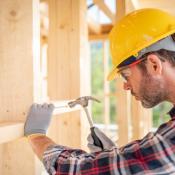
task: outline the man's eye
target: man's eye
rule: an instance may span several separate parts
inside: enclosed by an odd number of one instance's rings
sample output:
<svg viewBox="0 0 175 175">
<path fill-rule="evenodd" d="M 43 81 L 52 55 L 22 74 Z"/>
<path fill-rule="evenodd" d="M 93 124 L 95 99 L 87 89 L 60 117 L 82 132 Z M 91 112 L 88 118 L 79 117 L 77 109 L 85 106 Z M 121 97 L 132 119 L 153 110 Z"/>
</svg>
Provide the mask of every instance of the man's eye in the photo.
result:
<svg viewBox="0 0 175 175">
<path fill-rule="evenodd" d="M 124 80 L 128 81 L 128 76 L 124 74 L 121 74 L 121 76 Z"/>
<path fill-rule="evenodd" d="M 124 80 L 128 81 L 128 77 L 126 76 L 125 75 Z"/>
<path fill-rule="evenodd" d="M 128 78 L 126 76 L 122 76 L 122 77 L 124 81 L 128 81 Z"/>
</svg>

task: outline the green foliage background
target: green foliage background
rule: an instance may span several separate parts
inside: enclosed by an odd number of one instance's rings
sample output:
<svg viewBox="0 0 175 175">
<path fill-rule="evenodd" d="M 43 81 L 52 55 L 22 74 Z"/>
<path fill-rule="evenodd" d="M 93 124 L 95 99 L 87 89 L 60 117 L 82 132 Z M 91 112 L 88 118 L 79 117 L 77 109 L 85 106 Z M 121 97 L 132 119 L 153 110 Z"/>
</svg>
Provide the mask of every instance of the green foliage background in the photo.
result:
<svg viewBox="0 0 175 175">
<path fill-rule="evenodd" d="M 103 102 L 104 96 L 104 86 L 103 88 L 104 83 L 104 79 L 103 62 L 103 55 L 102 42 L 94 42 L 90 44 L 91 56 L 91 83 L 92 95 L 96 97 L 101 100 L 102 103 L 93 103 L 92 107 L 92 111 L 94 118 L 95 123 L 103 123 L 103 112 L 104 106 Z M 116 123 L 116 98 L 112 96 L 110 96 L 110 122 L 112 123 Z M 113 93 L 115 92 L 115 81 L 111 82 L 110 83 L 110 92 Z M 111 66 L 111 62 L 109 62 L 110 67 Z M 111 60 L 110 58 L 109 60 Z"/>
</svg>

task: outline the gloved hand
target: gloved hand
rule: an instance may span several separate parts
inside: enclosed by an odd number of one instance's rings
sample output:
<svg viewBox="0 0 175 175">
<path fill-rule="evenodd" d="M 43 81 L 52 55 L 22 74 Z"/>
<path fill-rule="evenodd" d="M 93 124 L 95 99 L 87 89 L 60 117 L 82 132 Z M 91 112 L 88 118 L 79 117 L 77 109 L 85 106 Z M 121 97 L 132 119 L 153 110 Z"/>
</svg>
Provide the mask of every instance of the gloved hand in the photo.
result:
<svg viewBox="0 0 175 175">
<path fill-rule="evenodd" d="M 27 117 L 24 128 L 24 135 L 27 136 L 33 134 L 46 134 L 48 128 L 51 120 L 52 113 L 54 109 L 54 105 L 53 104 L 49 104 L 43 103 L 45 104 L 34 104 L 31 106 L 29 111 Z"/>
<path fill-rule="evenodd" d="M 103 150 L 102 148 L 95 145 L 94 146 L 94 141 L 92 136 L 91 135 L 90 133 L 87 138 L 88 142 L 88 145 L 87 145 L 91 152 L 96 152 L 104 150 L 108 150 L 113 148 L 116 147 L 116 146 L 112 140 L 108 137 L 99 129 L 95 127 L 94 126 L 94 131 L 97 136 L 100 140 L 103 145 Z"/>
</svg>

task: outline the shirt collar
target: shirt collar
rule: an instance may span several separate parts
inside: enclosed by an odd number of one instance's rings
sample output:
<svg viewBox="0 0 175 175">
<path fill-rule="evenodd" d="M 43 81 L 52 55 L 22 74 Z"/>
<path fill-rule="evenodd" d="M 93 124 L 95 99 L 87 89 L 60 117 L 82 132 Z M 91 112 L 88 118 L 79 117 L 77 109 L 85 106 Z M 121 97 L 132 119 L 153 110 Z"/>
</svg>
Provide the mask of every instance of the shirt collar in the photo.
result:
<svg viewBox="0 0 175 175">
<path fill-rule="evenodd" d="M 169 114 L 171 118 L 174 118 L 175 116 L 175 106 L 167 113 Z"/>
</svg>

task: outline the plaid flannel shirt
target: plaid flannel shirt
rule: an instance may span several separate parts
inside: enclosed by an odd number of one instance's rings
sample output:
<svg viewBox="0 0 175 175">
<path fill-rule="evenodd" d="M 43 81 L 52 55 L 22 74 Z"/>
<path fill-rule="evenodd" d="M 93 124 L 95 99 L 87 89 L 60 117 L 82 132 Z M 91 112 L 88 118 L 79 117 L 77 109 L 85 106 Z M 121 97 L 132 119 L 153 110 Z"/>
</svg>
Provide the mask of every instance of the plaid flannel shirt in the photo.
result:
<svg viewBox="0 0 175 175">
<path fill-rule="evenodd" d="M 143 139 L 135 141 L 123 147 L 119 148 L 114 148 L 110 150 L 105 150 L 100 152 L 92 153 L 86 153 L 85 151 L 77 149 L 72 149 L 67 147 L 56 145 L 58 146 L 49 147 L 45 152 L 43 156 L 43 162 L 49 174 L 56 175 L 65 175 L 69 174 L 86 175 L 124 175 L 141 175 L 145 174 L 150 175 L 175 175 L 175 107 L 170 112 L 171 120 L 163 124 L 159 127 L 155 133 L 151 132 L 146 135 Z"/>
</svg>

